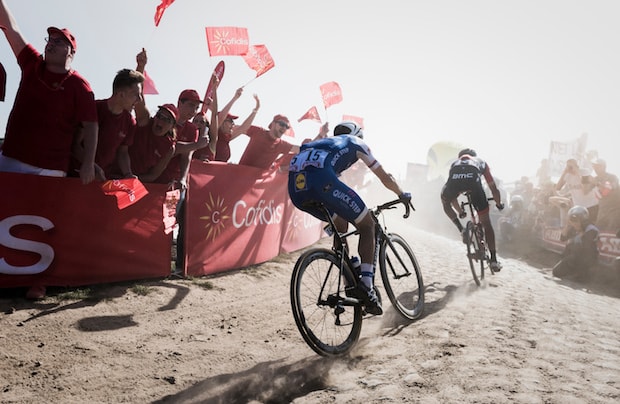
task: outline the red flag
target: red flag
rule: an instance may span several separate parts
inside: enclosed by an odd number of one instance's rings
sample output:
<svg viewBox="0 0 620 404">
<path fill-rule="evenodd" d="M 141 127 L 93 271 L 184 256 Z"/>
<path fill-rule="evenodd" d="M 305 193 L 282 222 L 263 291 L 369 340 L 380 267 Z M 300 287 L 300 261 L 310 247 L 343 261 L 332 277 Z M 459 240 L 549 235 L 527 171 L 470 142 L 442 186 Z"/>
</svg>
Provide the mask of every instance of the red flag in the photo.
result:
<svg viewBox="0 0 620 404">
<path fill-rule="evenodd" d="M 144 77 L 145 79 L 143 83 L 143 94 L 151 94 L 155 95 L 159 94 L 154 82 L 151 77 L 147 74 L 146 69 L 144 72 Z"/>
<path fill-rule="evenodd" d="M 121 179 L 109 180 L 103 183 L 101 187 L 105 195 L 112 195 L 116 197 L 117 201 L 117 205 L 119 209 L 123 209 L 135 203 L 148 194 L 148 192 L 142 183 L 136 178 L 131 178 L 127 179 Z"/>
<path fill-rule="evenodd" d="M 205 95 L 202 106 L 201 111 L 204 114 L 207 110 L 210 104 L 209 100 L 213 101 L 214 92 L 214 88 L 212 88 L 212 83 L 210 79 Z M 225 64 L 222 59 L 216 66 L 213 71 L 212 75 L 216 76 L 221 83 L 225 70 Z"/>
<path fill-rule="evenodd" d="M 266 72 L 275 66 L 275 64 L 265 45 L 254 45 L 249 47 L 247 54 L 243 55 L 242 56 L 250 68 L 256 71 L 256 77 L 258 77 Z"/>
<path fill-rule="evenodd" d="M 302 117 L 298 119 L 298 122 L 301 122 L 303 120 L 308 119 L 321 123 L 322 121 L 318 113 L 317 107 L 316 106 L 312 106 Z"/>
<path fill-rule="evenodd" d="M 154 18 L 155 26 L 158 26 L 165 10 L 175 1 L 173 0 L 162 0 L 161 4 L 157 6 L 156 11 Z"/>
<path fill-rule="evenodd" d="M 320 88 L 324 104 L 326 109 L 332 105 L 342 102 L 342 95 L 341 90 L 337 82 L 329 82 L 320 86 Z"/>
<path fill-rule="evenodd" d="M 359 126 L 363 128 L 364 126 L 363 122 L 363 118 L 355 116 L 349 115 L 344 115 L 343 113 L 342 120 L 345 121 L 351 121 L 356 122 Z"/>
<path fill-rule="evenodd" d="M 211 56 L 226 55 L 243 55 L 248 52 L 249 44 L 249 40 L 248 33 L 246 28 L 232 27 L 205 27 L 209 52 Z"/>
</svg>

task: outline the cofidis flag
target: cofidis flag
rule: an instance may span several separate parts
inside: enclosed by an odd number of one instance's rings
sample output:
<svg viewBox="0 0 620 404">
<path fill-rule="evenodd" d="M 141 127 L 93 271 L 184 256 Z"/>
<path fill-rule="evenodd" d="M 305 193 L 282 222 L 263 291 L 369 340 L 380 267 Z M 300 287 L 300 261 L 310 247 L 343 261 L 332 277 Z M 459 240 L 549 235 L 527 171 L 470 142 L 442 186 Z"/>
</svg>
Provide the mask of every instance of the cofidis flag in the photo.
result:
<svg viewBox="0 0 620 404">
<path fill-rule="evenodd" d="M 342 93 L 338 83 L 334 82 L 329 82 L 320 86 L 320 88 L 325 108 L 329 108 L 330 106 L 341 102 L 343 98 L 342 97 Z"/>
<path fill-rule="evenodd" d="M 105 195 L 112 195 L 116 197 L 117 201 L 117 205 L 119 209 L 123 209 L 135 203 L 149 193 L 139 179 L 135 178 L 130 178 L 128 179 L 119 179 L 109 180 L 103 183 L 101 187 Z"/>
<path fill-rule="evenodd" d="M 242 55 L 247 54 L 249 47 L 249 40 L 247 28 L 233 27 L 206 27 L 206 34 L 210 56 Z"/>
</svg>

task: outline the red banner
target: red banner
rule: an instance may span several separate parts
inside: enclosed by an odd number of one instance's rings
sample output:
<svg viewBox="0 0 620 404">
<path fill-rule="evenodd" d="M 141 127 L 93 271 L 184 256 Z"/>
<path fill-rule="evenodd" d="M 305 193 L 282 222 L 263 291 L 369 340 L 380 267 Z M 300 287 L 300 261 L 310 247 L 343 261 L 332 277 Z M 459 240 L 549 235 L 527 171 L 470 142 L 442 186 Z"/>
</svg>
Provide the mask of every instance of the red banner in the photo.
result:
<svg viewBox="0 0 620 404">
<path fill-rule="evenodd" d="M 101 191 L 101 183 L 82 185 L 79 179 L 48 177 L 0 172 L 0 181 L 6 189 L 19 190 L 15 192 L 4 192 L 0 202 L 0 287 L 29 286 L 36 283 L 46 286 L 74 286 L 169 276 L 170 272 L 171 236 L 164 234 L 162 211 L 166 190 L 166 185 L 148 184 L 149 192 L 138 202 L 122 210 L 118 209 L 115 199 L 105 196 Z"/>
<path fill-rule="evenodd" d="M 249 47 L 249 39 L 247 29 L 238 27 L 206 27 L 206 34 L 210 56 L 242 55 L 247 54 Z"/>
<path fill-rule="evenodd" d="M 313 106 L 301 117 L 298 120 L 299 123 L 303 120 L 307 119 L 315 121 L 319 123 L 323 122 L 322 121 L 320 117 L 316 106 Z"/>
<path fill-rule="evenodd" d="M 342 93 L 339 85 L 335 82 L 329 82 L 320 86 L 320 88 L 325 108 L 329 108 L 330 106 L 341 102 L 343 98 L 342 97 Z"/>
<path fill-rule="evenodd" d="M 620 238 L 614 234 L 605 232 L 600 232 L 598 245 L 599 255 L 599 263 L 610 266 L 613 265 L 615 259 L 620 256 Z M 567 241 L 562 241 L 560 238 L 562 227 L 557 227 L 545 226 L 542 231 L 541 235 L 543 248 L 561 254 L 567 243 Z"/>
<path fill-rule="evenodd" d="M 203 114 L 206 113 L 213 98 L 214 94 L 214 87 L 213 83 L 210 78 L 205 95 L 202 106 L 201 111 Z M 224 75 L 225 69 L 225 64 L 223 60 L 220 60 L 214 69 L 212 76 L 216 76 L 220 84 Z"/>
<path fill-rule="evenodd" d="M 186 214 L 186 226 L 187 274 L 194 276 L 204 275 L 267 261 L 283 252 L 290 252 L 308 246 L 320 239 L 322 229 L 321 222 L 307 214 L 297 210 L 288 199 L 287 184 L 288 175 L 277 170 L 266 172 L 253 167 L 215 162 L 204 162 L 194 159 L 191 164 Z"/>
<path fill-rule="evenodd" d="M 243 55 L 244 59 L 250 68 L 256 71 L 256 77 L 260 76 L 275 66 L 275 63 L 267 49 L 265 45 L 254 45 L 249 48 L 247 54 Z"/>
</svg>

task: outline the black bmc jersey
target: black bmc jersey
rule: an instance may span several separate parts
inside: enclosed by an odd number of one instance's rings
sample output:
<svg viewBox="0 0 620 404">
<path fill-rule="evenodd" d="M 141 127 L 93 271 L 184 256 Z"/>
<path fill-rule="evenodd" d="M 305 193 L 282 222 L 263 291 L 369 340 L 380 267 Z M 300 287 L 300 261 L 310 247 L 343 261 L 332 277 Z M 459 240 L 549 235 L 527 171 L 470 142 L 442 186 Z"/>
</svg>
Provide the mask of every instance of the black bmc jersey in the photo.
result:
<svg viewBox="0 0 620 404">
<path fill-rule="evenodd" d="M 472 193 L 472 200 L 477 211 L 481 211 L 489 207 L 486 195 L 482 186 L 481 177 L 484 176 L 488 184 L 494 181 L 489 168 L 485 161 L 479 158 L 466 155 L 452 163 L 449 172 L 449 177 L 441 192 L 442 199 L 447 200 L 452 200 L 458 197 L 462 193 L 469 191 Z"/>
</svg>

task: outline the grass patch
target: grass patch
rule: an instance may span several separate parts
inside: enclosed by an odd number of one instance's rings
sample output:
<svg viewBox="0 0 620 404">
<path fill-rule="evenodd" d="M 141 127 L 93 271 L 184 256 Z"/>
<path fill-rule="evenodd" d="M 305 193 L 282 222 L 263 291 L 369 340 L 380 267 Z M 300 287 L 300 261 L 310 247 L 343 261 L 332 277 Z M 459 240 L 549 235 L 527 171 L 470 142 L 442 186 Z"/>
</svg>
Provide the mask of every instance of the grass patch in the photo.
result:
<svg viewBox="0 0 620 404">
<path fill-rule="evenodd" d="M 206 290 L 215 290 L 216 288 L 214 284 L 210 281 L 205 279 L 199 278 L 191 278 L 190 280 L 192 284 Z"/>
<path fill-rule="evenodd" d="M 142 296 L 146 296 L 152 292 L 154 288 L 144 285 L 140 284 L 136 284 L 131 287 L 131 290 L 134 294 Z"/>
<path fill-rule="evenodd" d="M 88 288 L 80 288 L 76 289 L 58 293 L 55 297 L 56 300 L 61 301 L 89 300 L 92 300 L 96 298 L 92 289 Z"/>
</svg>

